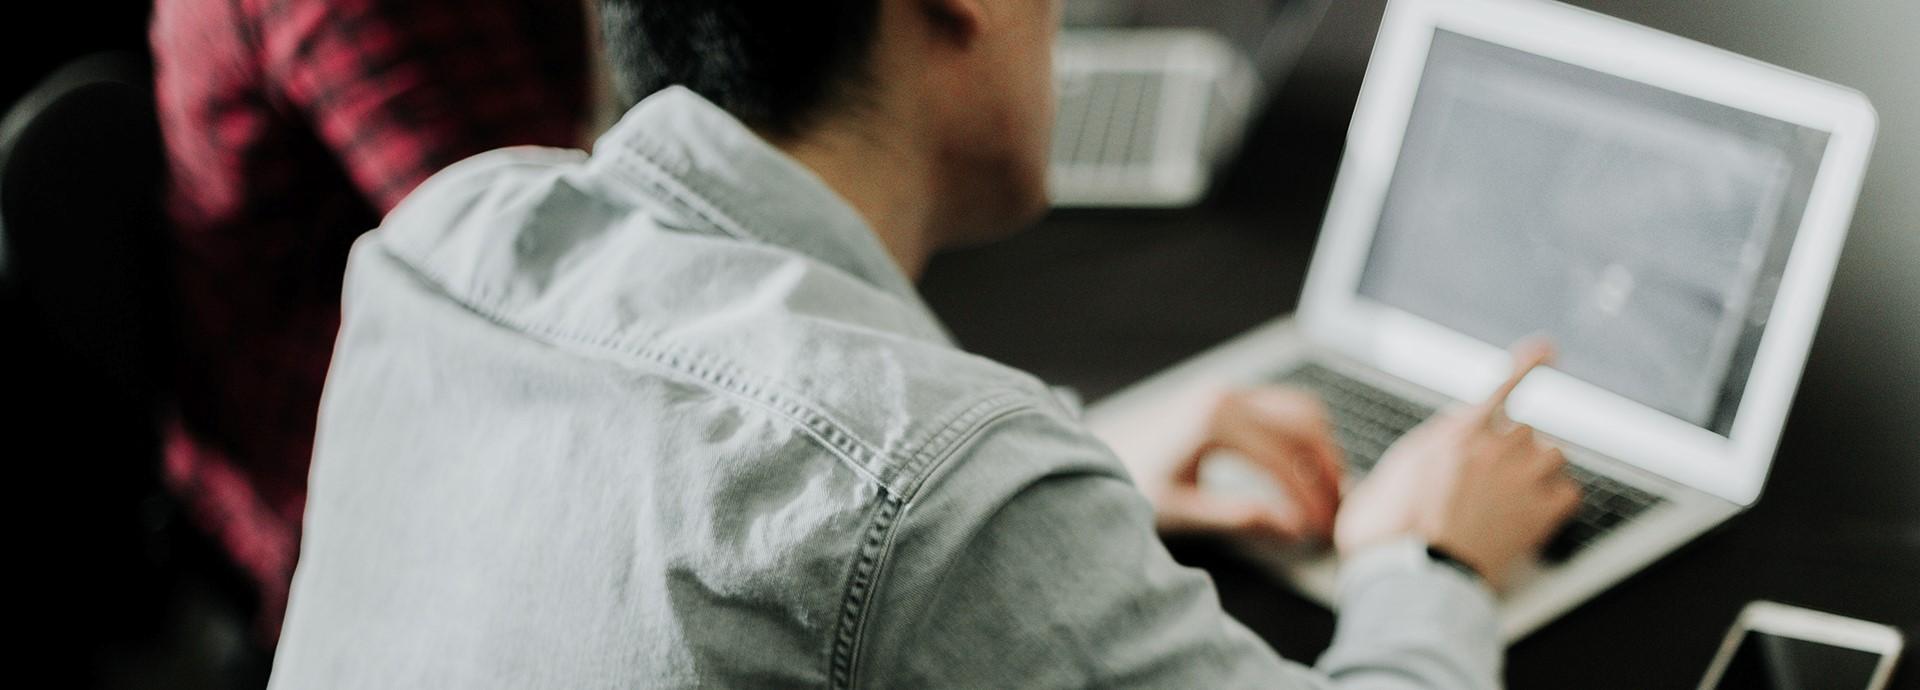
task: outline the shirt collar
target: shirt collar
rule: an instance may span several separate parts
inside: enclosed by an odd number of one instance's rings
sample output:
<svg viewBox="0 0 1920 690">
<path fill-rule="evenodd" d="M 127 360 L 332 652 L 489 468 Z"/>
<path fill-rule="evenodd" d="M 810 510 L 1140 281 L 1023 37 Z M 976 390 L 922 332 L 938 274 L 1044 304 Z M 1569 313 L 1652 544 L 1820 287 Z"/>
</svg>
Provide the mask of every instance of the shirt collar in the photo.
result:
<svg viewBox="0 0 1920 690">
<path fill-rule="evenodd" d="M 817 175 L 758 136 L 727 112 L 686 87 L 670 86 L 642 100 L 595 143 L 594 163 L 614 168 L 646 188 L 647 195 L 664 195 L 687 211 L 692 219 L 726 235 L 782 247 L 822 261 L 926 310 L 913 286 L 862 217 Z"/>
</svg>

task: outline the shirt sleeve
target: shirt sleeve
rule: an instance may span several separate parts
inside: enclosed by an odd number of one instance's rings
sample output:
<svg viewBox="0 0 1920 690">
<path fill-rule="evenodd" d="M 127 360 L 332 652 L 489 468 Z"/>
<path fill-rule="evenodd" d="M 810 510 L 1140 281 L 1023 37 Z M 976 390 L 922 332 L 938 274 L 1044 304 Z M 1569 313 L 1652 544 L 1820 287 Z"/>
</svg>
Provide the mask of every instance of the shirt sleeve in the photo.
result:
<svg viewBox="0 0 1920 690">
<path fill-rule="evenodd" d="M 508 0 L 472 3 L 452 0 L 255 0 L 255 36 L 272 95 L 308 122 L 370 203 L 385 213 L 427 176 L 452 163 L 481 152 L 510 145 L 578 146 L 587 108 L 587 46 L 584 14 L 580 0 Z"/>
<path fill-rule="evenodd" d="M 1036 415 L 1003 423 L 964 451 L 903 511 L 889 578 L 881 583 L 861 665 L 863 687 L 1368 688 L 1498 688 L 1500 654 L 1491 595 L 1478 582 L 1451 568 L 1384 548 L 1351 560 L 1342 574 L 1342 617 L 1332 645 L 1316 669 L 1286 660 L 1223 611 L 1208 576 L 1174 562 L 1154 532 L 1152 510 L 1105 447 L 1070 425 Z"/>
</svg>

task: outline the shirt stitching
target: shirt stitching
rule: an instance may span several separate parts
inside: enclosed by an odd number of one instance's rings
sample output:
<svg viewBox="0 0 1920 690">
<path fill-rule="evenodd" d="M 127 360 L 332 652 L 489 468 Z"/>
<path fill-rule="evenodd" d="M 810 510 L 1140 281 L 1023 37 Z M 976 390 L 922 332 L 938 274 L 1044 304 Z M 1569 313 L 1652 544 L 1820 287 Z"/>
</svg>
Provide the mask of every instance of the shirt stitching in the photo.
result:
<svg viewBox="0 0 1920 690">
<path fill-rule="evenodd" d="M 842 600 L 841 614 L 837 623 L 828 664 L 829 686 L 833 688 L 851 688 L 856 653 L 865 627 L 867 607 L 880 564 L 889 550 L 891 529 L 904 502 L 890 496 L 881 501 L 859 546 L 859 551 L 850 572 Z"/>
<path fill-rule="evenodd" d="M 1019 405 L 1030 397 L 1018 390 L 1009 390 L 983 399 L 954 417 L 945 425 L 939 428 L 923 442 L 914 445 L 918 450 L 908 458 L 904 469 L 910 485 L 902 488 L 902 496 L 911 501 L 933 469 L 959 445 L 958 441 L 973 434 L 981 424 L 983 418 L 1002 415 L 1024 405 Z"/>
<path fill-rule="evenodd" d="M 477 288 L 471 298 L 454 300 L 470 311 L 497 324 L 560 342 L 569 342 L 636 357 L 703 382 L 774 412 L 798 426 L 857 473 L 890 495 L 895 490 L 869 463 L 880 452 L 868 445 L 813 407 L 737 373 L 734 367 L 717 356 L 692 352 L 672 346 L 647 347 L 613 335 L 593 336 L 510 317 L 490 301 L 484 289 Z M 436 286 L 442 293 L 453 296 L 445 276 L 413 260 L 390 245 L 382 248 L 400 264 Z"/>
<path fill-rule="evenodd" d="M 866 607 L 884 581 L 877 575 L 895 545 L 893 528 L 899 514 L 911 500 L 889 497 L 885 508 L 878 514 L 861 549 L 859 560 L 849 581 L 840 627 L 837 632 L 830 667 L 830 688 L 849 689 L 854 688 L 853 675 L 858 668 L 867 626 Z M 967 421 L 957 421 L 944 427 L 938 437 L 938 444 L 924 447 L 914 461 L 927 464 L 927 472 L 916 476 L 912 491 L 917 492 L 924 479 L 953 457 L 972 440 L 1001 420 L 1020 413 L 1036 411 L 1030 404 L 1021 404 L 1017 394 L 1009 393 L 990 397 L 959 415 Z"/>
<path fill-rule="evenodd" d="M 930 474 L 988 426 L 1006 416 L 1031 407 L 1030 397 L 1017 390 L 1002 390 L 987 395 L 940 426 L 903 461 L 895 475 L 904 473 L 906 486 L 892 487 L 869 462 L 880 452 L 813 407 L 763 384 L 759 377 L 744 376 L 721 357 L 669 345 L 648 347 L 614 335 L 593 336 L 511 317 L 495 304 L 484 286 L 476 286 L 471 299 L 455 297 L 445 276 L 410 257 L 391 242 L 380 248 L 404 268 L 416 274 L 473 313 L 497 324 L 561 342 L 569 342 L 626 354 L 691 377 L 764 408 L 768 408 L 798 426 L 857 473 L 880 489 L 879 502 L 869 520 L 849 571 L 827 661 L 830 688 L 852 688 L 867 621 L 868 605 L 880 581 L 879 572 L 893 544 L 893 528 L 900 512 Z"/>
</svg>

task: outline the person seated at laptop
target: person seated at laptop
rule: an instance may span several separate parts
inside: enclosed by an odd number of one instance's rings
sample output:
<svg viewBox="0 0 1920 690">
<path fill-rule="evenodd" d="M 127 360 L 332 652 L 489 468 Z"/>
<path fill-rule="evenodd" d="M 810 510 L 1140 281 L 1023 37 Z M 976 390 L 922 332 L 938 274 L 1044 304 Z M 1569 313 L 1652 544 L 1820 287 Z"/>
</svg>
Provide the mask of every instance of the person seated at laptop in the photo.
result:
<svg viewBox="0 0 1920 690">
<path fill-rule="evenodd" d="M 445 166 L 474 154 L 513 144 L 573 145 L 584 140 L 590 85 L 585 7 L 579 0 L 272 0 L 157 0 L 151 26 L 157 112 L 168 161 L 167 218 L 172 242 L 170 264 L 178 299 L 174 377 L 177 411 L 165 432 L 164 477 L 196 526 L 212 539 L 252 585 L 258 636 L 269 648 L 277 635 L 298 550 L 317 408 L 338 322 L 342 273 L 350 244 L 424 179 Z"/>
<path fill-rule="evenodd" d="M 1049 61 L 1060 1 L 1010 0 L 605 0 L 600 18 L 625 90 L 644 99 L 587 154 L 559 149 L 506 148 L 456 164 L 428 180 L 355 247 L 348 268 L 343 326 L 322 404 L 302 555 L 272 679 L 275 688 L 458 687 L 1497 687 L 1500 663 L 1492 591 L 1576 504 L 1560 454 L 1502 415 L 1499 403 L 1546 351 L 1521 351 L 1512 380 L 1484 404 L 1446 413 L 1411 434 L 1344 501 L 1325 419 L 1299 394 L 1260 388 L 1226 395 L 1156 507 L 1138 492 L 1117 460 L 1039 380 L 957 349 L 911 286 L 934 251 L 1003 235 L 1042 212 L 1051 96 Z M 1241 529 L 1298 540 L 1330 539 L 1343 556 L 1344 600 L 1334 644 L 1313 669 L 1285 661 L 1222 611 L 1207 575 L 1174 563 L 1155 534 L 1155 521 L 1168 528 Z M 1199 491 L 1193 476 L 1200 456 L 1227 447 L 1265 465 L 1293 499 L 1286 508 L 1237 503 Z"/>
</svg>

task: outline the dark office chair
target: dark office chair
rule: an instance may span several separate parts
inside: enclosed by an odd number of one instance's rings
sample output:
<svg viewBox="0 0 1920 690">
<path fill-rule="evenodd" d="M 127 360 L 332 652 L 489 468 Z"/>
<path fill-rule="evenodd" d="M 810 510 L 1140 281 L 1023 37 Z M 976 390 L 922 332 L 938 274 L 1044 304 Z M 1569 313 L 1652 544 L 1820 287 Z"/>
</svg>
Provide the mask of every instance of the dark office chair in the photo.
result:
<svg viewBox="0 0 1920 690">
<path fill-rule="evenodd" d="M 153 632 L 170 607 L 169 540 L 165 533 L 172 511 L 159 481 L 159 418 L 166 398 L 168 300 L 165 243 L 158 209 L 164 167 L 148 65 L 137 55 L 100 53 L 62 67 L 19 100 L 0 121 L 0 458 L 5 458 L 7 506 L 16 512 L 9 558 L 29 585 L 14 595 L 50 606 L 46 620 L 27 623 L 56 653 L 71 654 Z M 33 662 L 58 667 L 59 662 L 27 655 Z"/>
<path fill-rule="evenodd" d="M 59 70 L 21 99 L 0 123 L 0 279 L 21 313 L 52 346 L 69 355 L 65 364 L 101 387 L 94 393 L 117 403 L 156 405 L 164 380 L 167 313 L 164 241 L 158 211 L 163 159 L 151 89 L 151 70 L 139 56 L 102 54 L 86 57 Z"/>
<path fill-rule="evenodd" d="M 0 459 L 8 460 L 5 486 L 28 512 L 10 559 L 36 583 L 15 594 L 50 600 L 55 610 L 47 619 L 23 624 L 52 651 L 45 658 L 25 657 L 79 686 L 261 687 L 267 658 L 232 640 L 248 633 L 251 599 L 246 581 L 206 537 L 186 525 L 160 482 L 161 420 L 169 413 L 172 333 L 168 243 L 160 203 L 165 168 L 148 59 L 140 55 L 110 52 L 83 58 L 56 71 L 0 118 Z"/>
</svg>

